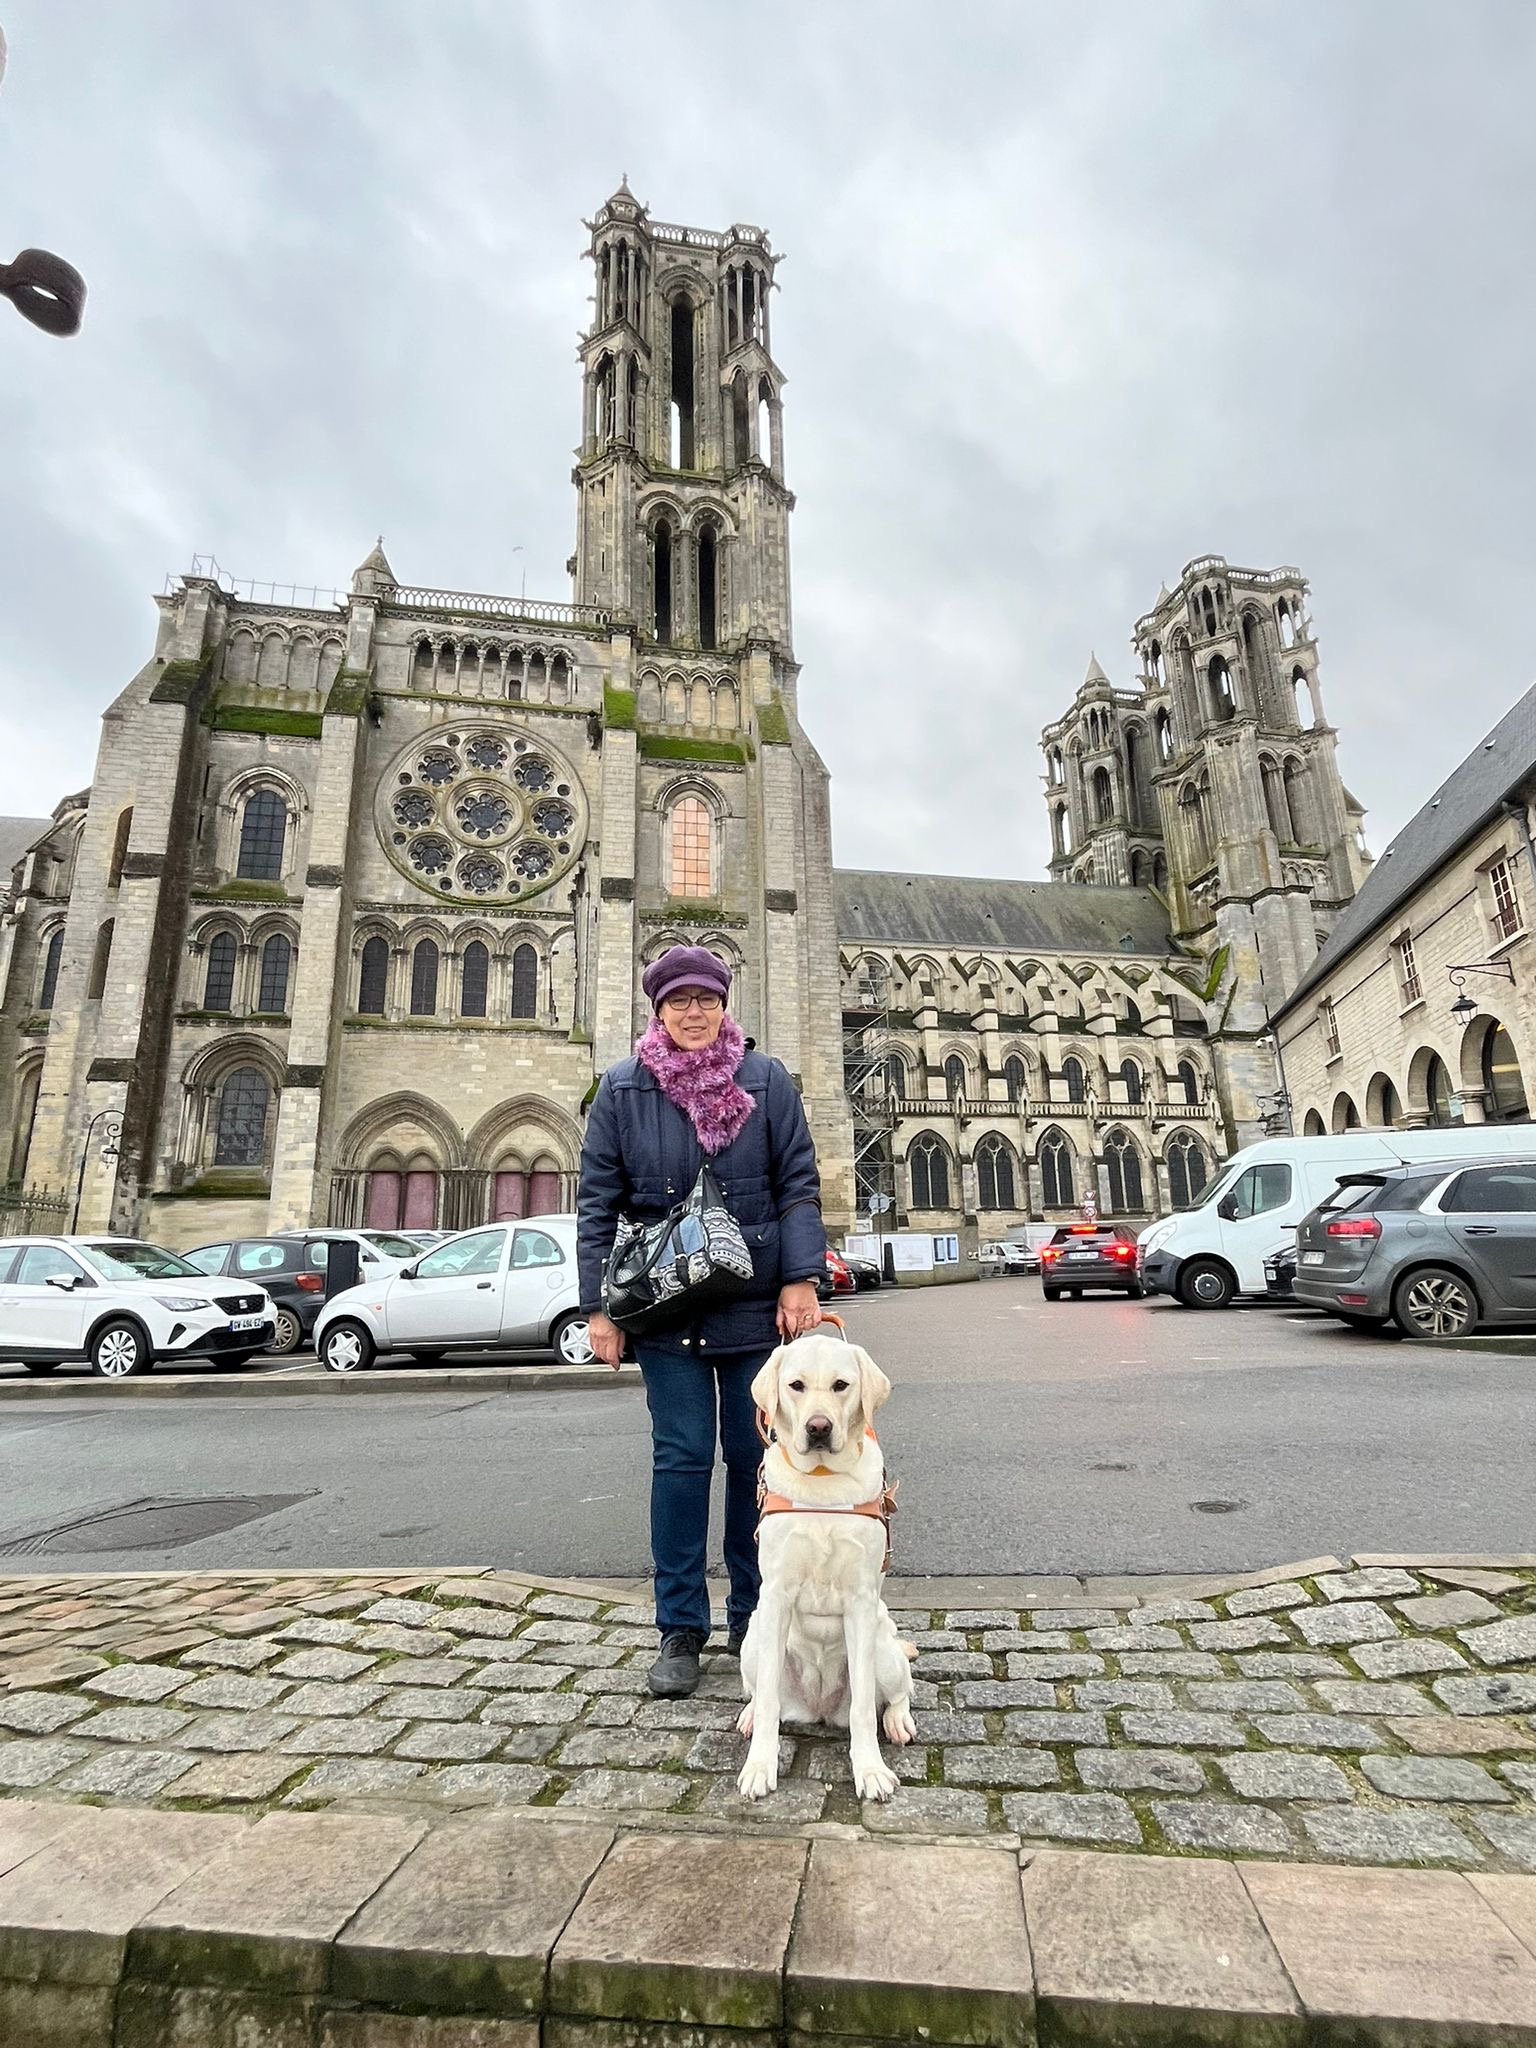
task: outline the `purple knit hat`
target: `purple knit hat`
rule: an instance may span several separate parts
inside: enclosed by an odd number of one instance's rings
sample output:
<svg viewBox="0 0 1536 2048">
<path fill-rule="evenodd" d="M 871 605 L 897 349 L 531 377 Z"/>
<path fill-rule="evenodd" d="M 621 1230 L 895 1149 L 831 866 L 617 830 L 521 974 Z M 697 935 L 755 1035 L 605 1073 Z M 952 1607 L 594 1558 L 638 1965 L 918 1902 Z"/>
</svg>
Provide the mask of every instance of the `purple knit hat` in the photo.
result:
<svg viewBox="0 0 1536 2048">
<path fill-rule="evenodd" d="M 657 1013 L 666 996 L 681 988 L 697 988 L 718 991 L 723 1003 L 728 999 L 731 977 L 729 968 L 713 953 L 704 947 L 676 945 L 671 948 L 647 968 L 642 978 L 643 991 Z"/>
</svg>

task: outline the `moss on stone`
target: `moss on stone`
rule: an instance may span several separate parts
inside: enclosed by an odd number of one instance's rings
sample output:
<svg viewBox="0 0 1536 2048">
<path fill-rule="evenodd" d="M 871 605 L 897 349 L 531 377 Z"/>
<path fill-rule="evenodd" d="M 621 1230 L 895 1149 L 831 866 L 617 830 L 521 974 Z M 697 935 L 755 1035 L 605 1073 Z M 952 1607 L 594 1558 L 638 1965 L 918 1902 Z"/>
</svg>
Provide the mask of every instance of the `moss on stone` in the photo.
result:
<svg viewBox="0 0 1536 2048">
<path fill-rule="evenodd" d="M 213 730 L 222 732 L 315 739 L 320 737 L 322 729 L 321 713 L 239 704 L 218 704 L 209 722 Z"/>
<path fill-rule="evenodd" d="M 694 739 L 668 735 L 642 734 L 639 741 L 639 753 L 642 758 L 652 760 L 707 762 L 744 766 L 750 754 L 743 743 Z"/>
<path fill-rule="evenodd" d="M 632 731 L 636 729 L 636 696 L 634 692 L 619 689 L 605 681 L 603 696 L 603 713 L 605 726 L 611 730 Z"/>
<path fill-rule="evenodd" d="M 285 885 L 280 882 L 270 882 L 236 878 L 209 893 L 213 901 L 243 901 L 267 903 L 289 903 L 298 900 L 289 897 Z"/>
<path fill-rule="evenodd" d="M 789 744 L 791 737 L 787 714 L 780 698 L 776 692 L 767 703 L 758 708 L 757 717 L 758 734 L 764 744 Z"/>
<path fill-rule="evenodd" d="M 211 673 L 213 661 L 213 651 L 210 647 L 193 659 L 184 659 L 166 663 L 150 695 L 150 702 L 189 704 L 199 693 Z"/>
<path fill-rule="evenodd" d="M 368 671 L 343 668 L 338 671 L 326 700 L 324 715 L 356 718 L 362 714 L 366 706 L 370 676 Z"/>
</svg>

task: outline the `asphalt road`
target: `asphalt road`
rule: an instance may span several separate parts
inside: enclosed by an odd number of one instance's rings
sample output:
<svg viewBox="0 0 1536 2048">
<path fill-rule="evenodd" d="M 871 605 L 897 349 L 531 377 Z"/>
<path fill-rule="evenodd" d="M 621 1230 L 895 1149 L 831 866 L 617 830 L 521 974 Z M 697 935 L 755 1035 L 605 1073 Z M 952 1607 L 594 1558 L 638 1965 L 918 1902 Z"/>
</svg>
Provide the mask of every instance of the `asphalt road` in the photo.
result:
<svg viewBox="0 0 1536 2048">
<path fill-rule="evenodd" d="M 1480 1346 L 1432 1350 L 1346 1332 L 1326 1321 L 1263 1305 L 1216 1315 L 1104 1298 L 1045 1306 L 1035 1280 L 863 1296 L 847 1307 L 850 1331 L 873 1350 L 896 1384 L 880 1433 L 901 1484 L 897 1569 L 942 1575 L 1242 1571 L 1332 1551 L 1528 1551 L 1536 1540 L 1536 1361 Z M 61 1383 L 59 1400 L 0 1405 L 0 1571 L 239 1567 L 492 1565 L 569 1576 L 639 1576 L 647 1570 L 648 1427 L 641 1390 L 372 1395 L 359 1398 L 69 1399 Z M 40 1531 L 130 1500 L 293 1494 L 293 1503 L 182 1547 L 97 1550 L 36 1545 Z"/>
</svg>

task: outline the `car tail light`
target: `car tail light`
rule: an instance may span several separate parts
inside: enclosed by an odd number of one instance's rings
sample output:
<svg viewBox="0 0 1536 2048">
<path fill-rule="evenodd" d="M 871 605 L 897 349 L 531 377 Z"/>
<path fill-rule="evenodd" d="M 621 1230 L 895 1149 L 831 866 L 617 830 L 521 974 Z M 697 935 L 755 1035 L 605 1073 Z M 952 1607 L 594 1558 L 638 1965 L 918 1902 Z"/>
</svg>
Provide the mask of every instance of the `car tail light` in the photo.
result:
<svg viewBox="0 0 1536 2048">
<path fill-rule="evenodd" d="M 1368 1239 L 1372 1240 L 1379 1239 L 1382 1233 L 1379 1220 L 1373 1216 L 1347 1216 L 1328 1222 L 1325 1233 L 1331 1238 Z"/>
<path fill-rule="evenodd" d="M 1041 1261 L 1050 1261 L 1060 1256 L 1060 1248 L 1055 1246 L 1047 1246 L 1041 1248 L 1040 1255 Z"/>
<path fill-rule="evenodd" d="M 323 1292 L 325 1284 L 324 1276 L 319 1272 L 303 1271 L 294 1276 L 295 1284 L 299 1290 L 307 1292 Z"/>
<path fill-rule="evenodd" d="M 1095 1235 L 1097 1226 L 1090 1224 L 1084 1224 L 1069 1227 L 1073 1235 Z"/>
<path fill-rule="evenodd" d="M 1112 1248 L 1114 1256 L 1121 1259 L 1130 1259 L 1135 1257 L 1136 1246 L 1117 1242 Z"/>
</svg>

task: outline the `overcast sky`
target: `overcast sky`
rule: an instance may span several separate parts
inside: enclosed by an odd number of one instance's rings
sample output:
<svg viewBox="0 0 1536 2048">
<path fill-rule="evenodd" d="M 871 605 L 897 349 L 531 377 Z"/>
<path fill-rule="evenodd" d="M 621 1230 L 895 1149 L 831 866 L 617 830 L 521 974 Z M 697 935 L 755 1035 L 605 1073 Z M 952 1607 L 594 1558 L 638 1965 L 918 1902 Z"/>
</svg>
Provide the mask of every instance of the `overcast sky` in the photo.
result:
<svg viewBox="0 0 1536 2048">
<path fill-rule="evenodd" d="M 1536 8 L 1527 0 L 1223 0 L 1051 0 L 787 0 L 746 8 L 677 0 L 0 0 L 11 60 L 0 100 L 0 258 L 37 243 L 73 260 L 91 288 L 83 335 L 60 343 L 0 311 L 0 812 L 38 813 L 91 778 L 100 711 L 153 647 L 152 591 L 203 551 L 237 575 L 342 586 L 379 531 L 403 581 L 564 598 L 580 395 L 573 346 L 589 315 L 582 225 L 624 173 L 660 220 L 764 225 L 786 257 L 773 316 L 785 411 L 802 718 L 831 766 L 840 863 L 1034 875 L 1047 858 L 1037 731 L 1066 704 L 1094 649 L 1116 683 L 1131 680 L 1131 624 L 1200 552 L 1309 576 L 1326 704 L 1377 849 L 1533 677 Z"/>
</svg>

